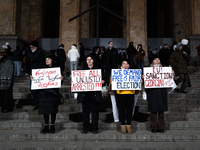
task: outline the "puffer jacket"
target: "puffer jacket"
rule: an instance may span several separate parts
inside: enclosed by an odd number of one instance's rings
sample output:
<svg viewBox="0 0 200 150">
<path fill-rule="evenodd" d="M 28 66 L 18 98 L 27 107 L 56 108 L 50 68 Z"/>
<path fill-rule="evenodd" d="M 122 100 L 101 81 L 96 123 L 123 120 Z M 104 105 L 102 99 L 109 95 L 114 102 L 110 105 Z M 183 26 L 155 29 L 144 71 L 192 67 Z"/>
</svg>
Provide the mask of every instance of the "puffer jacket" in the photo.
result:
<svg viewBox="0 0 200 150">
<path fill-rule="evenodd" d="M 178 49 L 175 50 L 177 51 L 175 51 L 170 55 L 169 59 L 169 63 L 172 67 L 174 71 L 176 76 L 180 74 L 186 74 L 188 73 L 188 69 L 187 62 L 188 61 L 190 60 L 190 56 L 188 55 L 181 54 L 183 53 Z"/>
<path fill-rule="evenodd" d="M 71 46 L 71 48 L 68 53 L 68 57 L 70 60 L 71 61 L 78 61 L 78 59 L 80 56 L 78 51 L 75 46 Z"/>
</svg>

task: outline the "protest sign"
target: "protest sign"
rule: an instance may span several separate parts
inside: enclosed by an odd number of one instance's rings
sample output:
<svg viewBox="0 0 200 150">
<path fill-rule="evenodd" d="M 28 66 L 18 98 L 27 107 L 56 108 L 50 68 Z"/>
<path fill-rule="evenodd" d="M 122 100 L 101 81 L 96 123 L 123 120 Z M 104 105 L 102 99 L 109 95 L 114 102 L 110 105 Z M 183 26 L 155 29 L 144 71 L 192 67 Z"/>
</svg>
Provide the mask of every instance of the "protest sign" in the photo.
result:
<svg viewBox="0 0 200 150">
<path fill-rule="evenodd" d="M 173 85 L 173 77 L 172 68 L 170 67 L 144 67 L 144 82 L 145 88 L 166 88 L 173 87 L 174 83 Z"/>
<path fill-rule="evenodd" d="M 141 90 L 141 70 L 139 69 L 112 69 L 112 90 Z"/>
<path fill-rule="evenodd" d="M 56 88 L 60 88 L 61 86 L 61 81 L 60 76 L 61 78 L 60 68 L 47 68 L 43 69 L 32 69 L 32 74 L 33 78 L 31 82 L 31 90 L 42 89 Z"/>
<path fill-rule="evenodd" d="M 93 70 L 80 70 L 72 71 L 72 79 L 71 88 L 71 92 L 75 92 L 88 91 L 101 91 L 102 89 L 101 79 L 102 80 L 101 74 L 101 70 L 99 69 L 95 69 Z"/>
</svg>

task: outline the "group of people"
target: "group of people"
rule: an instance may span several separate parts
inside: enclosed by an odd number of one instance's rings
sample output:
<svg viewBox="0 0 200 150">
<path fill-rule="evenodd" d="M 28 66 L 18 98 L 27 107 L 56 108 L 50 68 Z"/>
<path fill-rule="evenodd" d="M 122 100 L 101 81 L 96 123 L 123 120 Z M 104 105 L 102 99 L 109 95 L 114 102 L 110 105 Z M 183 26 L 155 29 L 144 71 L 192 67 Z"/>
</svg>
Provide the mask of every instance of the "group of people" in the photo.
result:
<svg viewBox="0 0 200 150">
<path fill-rule="evenodd" d="M 119 57 L 117 49 L 114 48 L 112 41 L 109 41 L 107 49 L 101 52 L 99 47 L 95 47 L 92 53 L 85 57 L 84 54 L 84 47 L 81 42 L 79 45 L 80 49 L 80 55 L 76 46 L 74 43 L 68 53 L 68 57 L 70 60 L 70 64 L 71 70 L 76 70 L 78 64 L 81 65 L 83 70 L 96 69 L 102 69 L 102 83 L 106 88 L 110 89 L 110 94 L 113 107 L 114 122 L 121 122 L 121 133 L 132 133 L 131 123 L 137 99 L 134 97 L 140 92 L 133 90 L 120 90 L 114 91 L 110 88 L 112 83 L 111 69 L 143 69 L 145 52 L 140 43 L 135 49 L 131 41 L 126 51 L 126 56 L 119 61 Z M 44 114 L 44 127 L 41 131 L 42 134 L 49 133 L 55 133 L 55 127 L 56 113 L 58 112 L 59 98 L 59 89 L 45 89 L 43 90 L 31 90 L 32 95 L 35 103 L 33 110 L 39 109 L 39 114 Z M 56 67 L 61 67 L 61 81 L 63 78 L 63 73 L 65 66 L 66 57 L 63 43 L 58 47 L 57 54 L 53 52 L 46 56 L 44 54 L 42 49 L 40 49 L 37 41 L 32 41 L 30 45 L 30 53 L 27 57 L 30 78 L 30 82 L 33 78 L 31 72 L 32 69 Z M 160 51 L 159 55 L 153 55 L 149 65 L 152 67 L 158 67 L 171 65 L 175 73 L 179 78 L 175 82 L 177 84 L 183 81 L 180 91 L 181 93 L 185 93 L 185 87 L 188 80 L 187 63 L 189 60 L 189 52 L 185 50 L 183 44 L 178 43 L 174 52 L 168 57 L 168 61 L 163 60 L 162 51 Z M 102 95 L 101 91 L 92 91 L 88 92 L 79 92 L 78 95 L 77 100 L 82 103 L 83 117 L 83 129 L 82 133 L 85 134 L 91 130 L 94 134 L 98 134 L 98 126 L 99 114 L 98 105 L 102 100 Z M 167 100 L 167 93 L 166 88 L 159 88 L 153 89 L 147 89 L 148 110 L 150 111 L 150 123 L 152 132 L 164 132 L 164 111 L 168 111 Z M 5 48 L 6 52 L 6 55 L 0 57 L 0 72 L 1 70 L 0 79 L 4 79 L 6 80 L 1 80 L 0 89 L 1 94 L 4 93 L 5 100 L 1 101 L 2 113 L 13 111 L 14 104 L 13 99 L 7 97 L 12 96 L 13 77 L 14 75 L 14 66 L 11 47 L 7 44 Z M 92 130 L 90 127 L 90 111 L 92 114 Z M 51 114 L 51 124 L 49 124 L 49 117 Z M 167 53 L 164 50 L 163 53 Z"/>
</svg>

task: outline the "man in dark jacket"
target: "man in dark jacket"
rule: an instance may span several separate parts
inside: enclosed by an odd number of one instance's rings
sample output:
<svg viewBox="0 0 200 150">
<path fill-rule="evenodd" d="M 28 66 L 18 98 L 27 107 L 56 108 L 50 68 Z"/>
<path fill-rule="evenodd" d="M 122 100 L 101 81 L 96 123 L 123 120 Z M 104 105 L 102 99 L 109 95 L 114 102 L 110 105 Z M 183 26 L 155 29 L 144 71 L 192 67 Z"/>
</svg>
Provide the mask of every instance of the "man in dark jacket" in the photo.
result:
<svg viewBox="0 0 200 150">
<path fill-rule="evenodd" d="M 14 73 L 14 66 L 12 53 L 11 51 L 11 47 L 8 45 L 4 45 L 6 46 L 5 51 L 6 49 L 6 53 L 5 55 L 1 54 L 0 57 L 0 96 L 1 96 L 0 100 L 0 104 L 2 113 L 12 112 L 14 107 L 13 95 L 13 91 Z"/>
<path fill-rule="evenodd" d="M 22 66 L 22 52 L 19 46 L 17 46 L 16 49 L 15 51 L 14 49 L 13 56 L 15 67 L 14 72 L 14 76 L 20 76 L 20 74 Z"/>
<path fill-rule="evenodd" d="M 64 49 L 64 44 L 61 44 L 58 48 L 57 52 L 58 60 L 59 65 L 61 69 L 61 74 L 63 74 L 65 67 L 66 55 Z"/>
<path fill-rule="evenodd" d="M 188 72 L 187 61 L 191 60 L 190 59 L 190 56 L 184 51 L 182 51 L 182 44 L 180 43 L 177 44 L 177 49 L 172 53 L 169 59 L 169 64 L 172 66 L 176 76 L 179 76 L 179 78 L 174 82 L 178 85 L 181 81 L 182 83 L 182 87 L 181 85 L 180 93 L 188 93 L 185 90 L 186 84 L 187 86 L 188 78 Z"/>
<path fill-rule="evenodd" d="M 109 86 L 110 82 L 111 69 L 117 69 L 118 67 L 118 51 L 113 47 L 113 43 L 111 40 L 109 43 L 108 41 L 108 46 L 109 46 L 107 50 L 105 51 L 104 60 L 105 65 L 106 69 L 106 80 L 105 82 L 106 86 Z"/>
<path fill-rule="evenodd" d="M 161 50 L 160 48 L 159 55 L 162 66 L 169 66 L 169 62 L 170 50 L 168 49 L 168 45 L 166 44 L 164 44 L 164 46 Z"/>
<path fill-rule="evenodd" d="M 182 43 L 183 45 L 182 51 L 185 51 L 190 57 L 190 53 L 191 53 L 189 46 L 188 48 L 188 40 L 186 39 L 182 39 L 181 41 L 181 45 Z M 187 86 L 190 87 L 191 87 L 191 84 L 190 79 L 188 74 L 188 82 Z M 187 61 L 187 65 L 189 66 L 189 61 Z"/>
<path fill-rule="evenodd" d="M 32 41 L 32 43 L 30 45 L 31 52 L 29 56 L 30 63 L 29 72 L 31 80 L 33 78 L 32 75 L 32 69 L 38 69 L 44 67 L 45 63 L 45 58 L 43 50 L 40 47 L 39 49 L 39 45 L 38 41 Z M 39 105 L 38 107 L 39 100 L 38 102 L 39 98 L 39 91 L 37 90 L 31 90 L 31 93 L 34 99 L 35 105 L 36 106 L 32 109 L 35 110 L 39 108 Z"/>
<path fill-rule="evenodd" d="M 79 47 L 80 47 L 80 59 L 79 59 L 79 66 L 81 66 L 81 64 L 83 64 L 84 65 L 85 62 L 84 61 L 85 60 L 85 52 L 84 52 L 85 51 L 85 48 L 84 45 L 81 43 L 79 44 Z M 83 62 L 83 63 L 82 63 Z"/>
</svg>

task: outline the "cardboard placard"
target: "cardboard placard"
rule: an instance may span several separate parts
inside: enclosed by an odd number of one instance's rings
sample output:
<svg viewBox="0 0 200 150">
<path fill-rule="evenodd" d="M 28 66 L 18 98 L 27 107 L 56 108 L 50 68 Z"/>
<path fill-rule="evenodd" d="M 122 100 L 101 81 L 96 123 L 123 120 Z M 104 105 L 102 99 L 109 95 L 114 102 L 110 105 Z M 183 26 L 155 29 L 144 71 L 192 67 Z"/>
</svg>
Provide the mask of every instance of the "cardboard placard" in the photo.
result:
<svg viewBox="0 0 200 150">
<path fill-rule="evenodd" d="M 101 69 L 94 69 L 92 70 L 80 70 L 72 71 L 72 75 L 71 82 L 72 80 L 71 87 L 71 92 L 75 92 L 88 91 L 100 91 L 102 90 L 102 86 L 101 82 L 102 80 L 101 73 Z"/>
<path fill-rule="evenodd" d="M 112 69 L 112 90 L 141 90 L 141 69 Z"/>
<path fill-rule="evenodd" d="M 170 88 L 174 86 L 173 81 L 173 77 L 172 68 L 170 67 L 144 67 L 144 82 L 145 88 Z"/>
<path fill-rule="evenodd" d="M 56 88 L 60 88 L 61 86 L 61 81 L 60 76 L 61 78 L 60 68 L 58 67 L 54 68 L 50 68 L 38 69 L 32 69 L 32 73 L 33 79 L 31 81 L 31 90 L 43 89 Z"/>
</svg>

